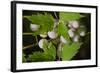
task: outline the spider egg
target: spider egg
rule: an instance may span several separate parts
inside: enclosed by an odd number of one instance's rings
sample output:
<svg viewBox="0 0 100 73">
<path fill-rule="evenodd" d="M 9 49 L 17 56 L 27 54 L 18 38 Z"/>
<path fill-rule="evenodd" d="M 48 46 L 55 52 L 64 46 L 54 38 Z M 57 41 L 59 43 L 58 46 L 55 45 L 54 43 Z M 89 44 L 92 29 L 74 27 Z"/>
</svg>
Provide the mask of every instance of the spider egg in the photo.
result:
<svg viewBox="0 0 100 73">
<path fill-rule="evenodd" d="M 48 42 L 47 41 L 46 39 L 41 39 L 38 44 L 40 48 L 43 48 L 43 44 Z"/>
<path fill-rule="evenodd" d="M 60 36 L 60 41 L 65 44 L 66 43 L 67 43 L 66 39 L 62 36 Z"/>
<path fill-rule="evenodd" d="M 33 32 L 34 31 L 38 30 L 40 26 L 36 24 L 30 24 L 30 28 Z"/>
<path fill-rule="evenodd" d="M 68 27 L 71 28 L 73 26 L 70 24 L 68 24 Z"/>
<path fill-rule="evenodd" d="M 79 25 L 78 21 L 72 21 L 70 22 L 73 28 L 77 29 L 79 26 Z"/>
<path fill-rule="evenodd" d="M 81 33 L 80 31 L 80 36 L 85 36 L 85 32 L 83 30 Z"/>
<path fill-rule="evenodd" d="M 52 31 L 48 32 L 48 34 L 49 38 L 53 39 L 57 38 L 57 33 L 55 31 Z"/>
<path fill-rule="evenodd" d="M 79 36 L 77 34 L 73 39 L 74 42 L 78 42 L 79 40 Z"/>
<path fill-rule="evenodd" d="M 71 38 L 74 37 L 74 33 L 72 29 L 70 29 L 69 28 L 68 33 Z"/>
</svg>

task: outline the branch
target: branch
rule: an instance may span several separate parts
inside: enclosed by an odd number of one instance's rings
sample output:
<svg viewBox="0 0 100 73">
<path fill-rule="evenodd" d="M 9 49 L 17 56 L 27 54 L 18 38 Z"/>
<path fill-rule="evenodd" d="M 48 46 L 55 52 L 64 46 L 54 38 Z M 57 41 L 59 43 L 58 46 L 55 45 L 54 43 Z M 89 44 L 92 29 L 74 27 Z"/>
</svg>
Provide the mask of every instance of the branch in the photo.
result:
<svg viewBox="0 0 100 73">
<path fill-rule="evenodd" d="M 54 12 L 54 14 L 56 18 L 57 20 L 58 18 L 56 12 Z"/>
<path fill-rule="evenodd" d="M 33 45 L 34 44 L 23 47 L 23 49 L 25 49 L 35 46 Z"/>
<path fill-rule="evenodd" d="M 33 33 L 23 33 L 23 35 L 33 35 Z"/>
</svg>

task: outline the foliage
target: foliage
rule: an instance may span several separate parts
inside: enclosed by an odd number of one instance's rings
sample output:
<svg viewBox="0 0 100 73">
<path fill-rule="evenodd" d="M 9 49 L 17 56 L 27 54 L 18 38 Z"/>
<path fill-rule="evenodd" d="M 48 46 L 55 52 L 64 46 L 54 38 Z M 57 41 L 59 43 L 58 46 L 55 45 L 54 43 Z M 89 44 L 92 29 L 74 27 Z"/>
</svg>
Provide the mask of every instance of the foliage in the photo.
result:
<svg viewBox="0 0 100 73">
<path fill-rule="evenodd" d="M 58 58 L 56 57 L 60 57 L 63 61 L 66 60 L 71 60 L 78 52 L 81 46 L 82 42 L 80 39 L 81 38 L 80 36 L 77 40 L 79 41 L 75 41 L 73 40 L 76 35 L 81 36 L 79 35 L 80 31 L 85 31 L 86 33 L 85 26 L 81 29 L 79 24 L 79 28 L 75 29 L 77 28 L 72 28 L 75 30 L 73 31 L 75 35 L 74 36 L 73 38 L 69 36 L 69 32 L 68 34 L 69 29 L 72 29 L 68 27 L 69 23 L 69 21 L 77 21 L 78 23 L 79 19 L 80 19 L 84 17 L 84 16 L 79 13 L 71 12 L 59 12 L 58 17 L 59 15 L 59 17 L 56 22 L 54 21 L 55 19 L 52 15 L 51 13 L 47 13 L 45 12 L 44 14 L 40 13 L 27 16 L 24 16 L 24 18 L 28 19 L 32 25 L 33 24 L 40 25 L 40 28 L 36 31 L 31 31 L 33 32 L 33 36 L 38 37 L 36 36 L 40 36 L 42 38 L 40 35 L 41 34 L 49 35 L 48 34 L 48 32 L 51 31 L 55 31 L 57 34 L 58 35 L 57 38 L 53 39 L 49 38 L 51 37 L 48 38 L 48 36 L 44 38 L 47 39 L 48 42 L 43 42 L 42 45 L 43 43 L 43 48 L 40 48 L 44 51 L 40 52 L 42 51 L 33 51 L 32 54 L 29 54 L 27 59 L 24 54 L 23 57 L 23 62 L 29 61 L 32 62 L 47 61 L 54 61 Z M 58 37 L 60 37 L 63 36 L 67 42 L 68 43 L 64 43 L 64 44 L 59 41 L 62 40 Z M 59 50 L 59 44 L 63 44 L 61 45 L 60 46 L 61 51 L 60 49 L 61 56 L 57 55 L 57 53 Z M 38 45 L 38 40 L 40 39 L 36 38 L 36 43 L 34 44 Z M 54 29 L 55 23 L 57 24 L 55 28 Z M 54 36 L 54 34 L 51 35 Z M 55 16 L 55 13 L 54 14 Z M 33 48 L 34 50 L 34 47 Z"/>
<path fill-rule="evenodd" d="M 51 43 L 45 43 L 44 48 L 43 47 L 44 52 L 39 52 L 41 51 L 35 52 L 34 52 L 30 55 L 29 56 L 28 60 L 32 62 L 45 61 L 53 61 L 57 58 L 55 57 L 56 53 L 56 49 L 54 45 L 50 42 Z"/>
<path fill-rule="evenodd" d="M 41 25 L 40 26 L 39 30 L 34 32 L 35 35 L 38 35 L 42 33 L 43 35 L 43 33 L 47 33 L 49 31 L 53 29 L 54 22 L 53 17 L 49 14 L 44 14 L 46 15 L 41 14 L 37 14 L 37 15 L 28 16 L 24 16 L 24 18 L 27 18 L 30 22 L 31 20 L 32 25 L 33 24 Z"/>
<path fill-rule="evenodd" d="M 65 44 L 62 48 L 63 49 L 62 54 L 62 60 L 71 60 L 74 55 L 75 57 L 75 55 L 78 51 L 79 47 L 80 49 L 81 43 L 77 42 L 78 43 L 74 42 L 70 45 Z"/>
<path fill-rule="evenodd" d="M 60 12 L 60 20 L 63 21 L 68 21 L 77 20 L 83 17 L 85 17 L 79 14 L 80 13 L 68 12 Z"/>
<path fill-rule="evenodd" d="M 25 62 L 26 62 L 25 54 L 23 52 L 22 57 L 22 61 Z"/>
<path fill-rule="evenodd" d="M 66 24 L 65 26 L 63 22 L 60 22 L 58 26 L 57 32 L 59 36 L 64 36 L 62 37 L 66 38 L 67 41 L 70 42 L 70 39 L 68 33 L 68 27 L 66 27 Z"/>
</svg>

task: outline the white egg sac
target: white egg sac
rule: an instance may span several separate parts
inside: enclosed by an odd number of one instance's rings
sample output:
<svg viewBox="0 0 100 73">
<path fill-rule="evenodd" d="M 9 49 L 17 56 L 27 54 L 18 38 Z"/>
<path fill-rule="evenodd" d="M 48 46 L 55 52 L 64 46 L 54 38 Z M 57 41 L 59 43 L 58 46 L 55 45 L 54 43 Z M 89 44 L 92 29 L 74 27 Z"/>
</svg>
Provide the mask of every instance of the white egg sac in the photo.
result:
<svg viewBox="0 0 100 73">
<path fill-rule="evenodd" d="M 63 44 L 67 43 L 66 39 L 62 36 L 60 36 L 60 39 L 61 43 L 65 43 Z"/>
<path fill-rule="evenodd" d="M 80 36 L 85 36 L 85 32 L 83 30 L 81 33 L 80 31 Z"/>
<path fill-rule="evenodd" d="M 34 31 L 38 30 L 40 26 L 36 24 L 30 24 L 30 28 L 33 32 Z"/>
<path fill-rule="evenodd" d="M 48 32 L 48 34 L 49 38 L 53 39 L 57 38 L 57 33 L 55 31 L 52 31 Z"/>
<path fill-rule="evenodd" d="M 73 40 L 74 42 L 78 42 L 79 40 L 79 36 L 77 35 L 75 36 L 74 36 Z"/>
<path fill-rule="evenodd" d="M 40 34 L 40 37 L 45 38 L 47 37 L 47 34 Z"/>
<path fill-rule="evenodd" d="M 43 44 L 48 42 L 47 41 L 46 39 L 41 39 L 38 44 L 40 48 L 43 48 Z"/>
<path fill-rule="evenodd" d="M 79 22 L 77 21 L 72 21 L 70 22 L 73 28 L 77 29 L 79 26 Z"/>
<path fill-rule="evenodd" d="M 69 26 L 67 27 L 72 28 L 72 25 L 70 24 L 67 25 Z"/>
<path fill-rule="evenodd" d="M 74 33 L 72 29 L 70 29 L 69 28 L 68 33 L 71 38 L 74 37 Z"/>
</svg>

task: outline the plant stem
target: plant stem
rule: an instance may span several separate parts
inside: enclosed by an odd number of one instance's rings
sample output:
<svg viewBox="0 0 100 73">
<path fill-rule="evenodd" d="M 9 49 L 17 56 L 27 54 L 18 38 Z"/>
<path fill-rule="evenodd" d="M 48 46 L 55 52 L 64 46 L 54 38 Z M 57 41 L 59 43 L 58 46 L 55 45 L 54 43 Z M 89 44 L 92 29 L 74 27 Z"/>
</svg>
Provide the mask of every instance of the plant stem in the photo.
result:
<svg viewBox="0 0 100 73">
<path fill-rule="evenodd" d="M 37 45 L 37 43 L 35 44 L 33 44 L 23 47 L 23 49 L 26 49 Z"/>
<path fill-rule="evenodd" d="M 58 18 L 56 12 L 54 12 L 54 14 L 56 18 L 57 20 Z"/>
<path fill-rule="evenodd" d="M 35 46 L 33 45 L 34 44 L 23 47 L 23 49 L 25 49 Z"/>
<path fill-rule="evenodd" d="M 23 35 L 32 35 L 34 34 L 29 32 L 27 33 L 23 33 Z"/>
<path fill-rule="evenodd" d="M 58 47 L 57 52 L 58 60 L 60 61 L 61 60 L 62 48 L 62 43 L 60 43 Z"/>
<path fill-rule="evenodd" d="M 37 45 L 38 44 L 38 40 L 37 36 L 35 36 L 36 40 Z"/>
</svg>

